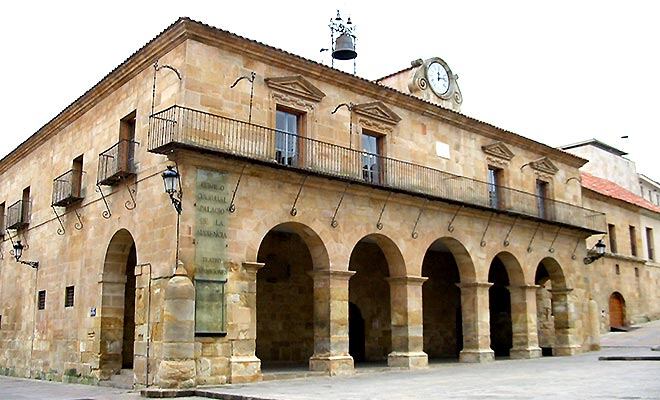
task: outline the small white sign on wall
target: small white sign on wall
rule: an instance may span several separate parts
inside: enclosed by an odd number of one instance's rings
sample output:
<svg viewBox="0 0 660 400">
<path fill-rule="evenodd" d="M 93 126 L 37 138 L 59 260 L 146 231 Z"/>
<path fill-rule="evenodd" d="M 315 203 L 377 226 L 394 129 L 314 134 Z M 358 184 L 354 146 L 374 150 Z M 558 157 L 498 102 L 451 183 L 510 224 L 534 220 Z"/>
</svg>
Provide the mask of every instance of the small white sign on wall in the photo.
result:
<svg viewBox="0 0 660 400">
<path fill-rule="evenodd" d="M 450 159 L 450 149 L 448 144 L 443 142 L 437 141 L 436 140 L 435 149 L 437 156 L 448 159 Z"/>
</svg>

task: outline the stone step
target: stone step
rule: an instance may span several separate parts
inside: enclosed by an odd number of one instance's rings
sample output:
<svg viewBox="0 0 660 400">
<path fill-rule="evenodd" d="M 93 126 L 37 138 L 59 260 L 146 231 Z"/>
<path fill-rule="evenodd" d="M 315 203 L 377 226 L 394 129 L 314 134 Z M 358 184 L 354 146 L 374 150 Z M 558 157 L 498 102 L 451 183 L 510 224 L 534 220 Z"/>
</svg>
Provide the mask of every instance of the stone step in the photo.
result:
<svg viewBox="0 0 660 400">
<path fill-rule="evenodd" d="M 111 377 L 110 380 L 104 381 L 99 382 L 99 386 L 110 387 L 124 389 L 132 389 L 134 381 L 134 374 L 133 369 L 121 369 L 119 372 Z"/>
</svg>

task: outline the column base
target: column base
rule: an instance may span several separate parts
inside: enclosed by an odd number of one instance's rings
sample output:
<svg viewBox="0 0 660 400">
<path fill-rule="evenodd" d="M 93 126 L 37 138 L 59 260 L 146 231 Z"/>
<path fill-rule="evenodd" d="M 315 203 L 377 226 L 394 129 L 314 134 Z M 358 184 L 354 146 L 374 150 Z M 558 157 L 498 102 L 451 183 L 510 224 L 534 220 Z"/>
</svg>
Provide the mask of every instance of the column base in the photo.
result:
<svg viewBox="0 0 660 400">
<path fill-rule="evenodd" d="M 540 347 L 532 347 L 528 348 L 514 348 L 510 350 L 510 359 L 525 359 L 540 358 L 542 355 L 542 351 Z"/>
<path fill-rule="evenodd" d="M 393 352 L 388 355 L 388 367 L 399 368 L 413 369 L 428 368 L 428 355 L 424 352 Z"/>
<path fill-rule="evenodd" d="M 581 346 L 573 345 L 571 346 L 557 346 L 553 347 L 553 355 L 556 356 L 570 356 L 575 355 L 581 353 Z"/>
<path fill-rule="evenodd" d="M 459 357 L 459 361 L 463 363 L 478 363 L 494 361 L 494 351 L 490 349 L 486 350 L 461 350 Z"/>
<path fill-rule="evenodd" d="M 352 375 L 354 372 L 354 360 L 350 355 L 342 356 L 312 356 L 309 360 L 309 367 L 310 371 L 317 371 L 324 372 L 331 376 L 344 375 Z"/>
<path fill-rule="evenodd" d="M 262 381 L 262 375 L 260 367 L 261 361 L 255 356 L 235 356 L 230 358 L 229 367 L 230 365 L 230 383 L 247 383 Z"/>
</svg>

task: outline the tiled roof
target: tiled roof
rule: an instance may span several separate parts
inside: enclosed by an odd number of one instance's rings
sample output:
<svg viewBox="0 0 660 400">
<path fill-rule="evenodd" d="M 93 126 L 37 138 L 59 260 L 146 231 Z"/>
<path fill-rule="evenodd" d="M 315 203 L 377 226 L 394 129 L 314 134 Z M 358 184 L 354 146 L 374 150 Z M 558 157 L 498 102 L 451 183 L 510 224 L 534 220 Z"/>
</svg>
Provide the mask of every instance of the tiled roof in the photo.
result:
<svg viewBox="0 0 660 400">
<path fill-rule="evenodd" d="M 594 176 L 585 172 L 581 172 L 581 185 L 586 188 L 606 196 L 620 200 L 655 212 L 660 212 L 660 207 L 657 206 L 636 194 L 608 180 Z"/>
</svg>

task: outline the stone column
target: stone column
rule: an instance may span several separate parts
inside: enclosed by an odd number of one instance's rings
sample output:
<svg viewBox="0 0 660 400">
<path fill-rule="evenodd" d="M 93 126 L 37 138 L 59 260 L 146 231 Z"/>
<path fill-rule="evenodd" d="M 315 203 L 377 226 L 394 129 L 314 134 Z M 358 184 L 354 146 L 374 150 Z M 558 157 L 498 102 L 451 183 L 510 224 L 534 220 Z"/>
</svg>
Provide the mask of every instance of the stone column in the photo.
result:
<svg viewBox="0 0 660 400">
<path fill-rule="evenodd" d="M 600 314 L 598 305 L 595 300 L 591 299 L 588 304 L 589 316 L 590 337 L 590 341 L 589 350 L 593 351 L 597 351 L 601 349 L 600 342 Z"/>
<path fill-rule="evenodd" d="M 182 264 L 180 262 L 174 275 L 166 285 L 164 293 L 164 307 L 162 323 L 162 360 L 159 365 L 156 377 L 156 385 L 161 388 L 189 388 L 195 386 L 196 370 L 194 345 L 195 341 L 194 335 L 195 313 L 195 289 Z"/>
<path fill-rule="evenodd" d="M 414 276 L 407 276 L 403 277 L 387 278 L 390 285 L 392 342 L 392 351 L 388 356 L 388 366 L 392 367 L 413 368 L 423 368 L 428 366 L 428 356 L 423 350 L 423 322 L 422 299 L 422 284 L 429 278 Z"/>
<path fill-rule="evenodd" d="M 511 310 L 513 341 L 513 346 L 510 352 L 511 359 L 536 358 L 541 357 L 541 351 L 538 340 L 537 311 L 536 303 L 537 301 L 536 294 L 538 287 L 537 285 L 524 285 L 522 286 L 509 286 L 508 289 L 510 293 L 511 301 Z"/>
<path fill-rule="evenodd" d="M 463 348 L 459 355 L 460 362 L 484 362 L 494 360 L 494 353 L 490 346 L 490 340 L 489 289 L 493 284 L 486 282 L 484 283 L 475 282 L 457 284 L 461 290 L 461 300 L 463 335 Z"/>
<path fill-rule="evenodd" d="M 579 354 L 580 348 L 577 336 L 575 307 L 570 300 L 570 293 L 572 289 L 565 288 L 551 289 L 553 312 L 554 316 L 556 343 L 553 349 L 553 355 L 559 356 Z"/>
<path fill-rule="evenodd" d="M 231 347 L 231 353 L 229 362 L 230 372 L 229 383 L 240 383 L 260 381 L 262 377 L 260 366 L 261 362 L 256 356 L 256 336 L 257 316 L 256 304 L 257 271 L 266 264 L 255 262 L 242 262 L 243 273 L 237 274 L 236 279 L 241 280 L 234 286 L 242 291 L 238 295 L 241 300 L 235 304 L 228 304 L 228 316 L 236 331 L 230 339 Z"/>
<path fill-rule="evenodd" d="M 349 285 L 349 279 L 356 272 L 352 271 L 320 270 L 309 272 L 314 281 L 314 353 L 309 361 L 309 369 L 313 371 L 321 371 L 326 372 L 330 375 L 345 375 L 354 373 L 354 364 L 349 352 L 348 319 Z"/>
</svg>

